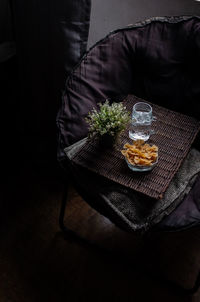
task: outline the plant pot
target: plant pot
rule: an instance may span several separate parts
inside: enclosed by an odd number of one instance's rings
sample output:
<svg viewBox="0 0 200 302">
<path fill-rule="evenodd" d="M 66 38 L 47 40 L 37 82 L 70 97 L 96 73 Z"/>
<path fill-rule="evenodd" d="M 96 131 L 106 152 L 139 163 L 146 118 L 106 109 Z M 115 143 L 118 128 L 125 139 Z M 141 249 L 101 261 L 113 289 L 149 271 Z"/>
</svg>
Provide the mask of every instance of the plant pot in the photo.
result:
<svg viewBox="0 0 200 302">
<path fill-rule="evenodd" d="M 105 134 L 100 137 L 99 138 L 99 145 L 102 147 L 106 148 L 110 148 L 116 145 L 118 141 L 119 136 L 117 135 L 113 136 L 109 134 L 105 133 L 107 134 Z"/>
</svg>

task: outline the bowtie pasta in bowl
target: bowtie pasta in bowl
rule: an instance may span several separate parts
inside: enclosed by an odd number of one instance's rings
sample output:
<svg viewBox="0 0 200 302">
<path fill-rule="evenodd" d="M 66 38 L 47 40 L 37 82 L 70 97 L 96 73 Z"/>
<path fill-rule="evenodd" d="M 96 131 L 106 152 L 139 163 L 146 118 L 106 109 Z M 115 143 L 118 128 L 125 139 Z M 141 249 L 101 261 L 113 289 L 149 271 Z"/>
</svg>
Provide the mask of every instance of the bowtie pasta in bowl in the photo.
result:
<svg viewBox="0 0 200 302">
<path fill-rule="evenodd" d="M 152 146 L 146 143 L 145 144 L 143 140 L 138 140 L 134 142 L 133 143 L 133 144 L 126 143 L 121 151 L 121 152 L 125 157 L 125 159 L 129 168 L 133 171 L 149 171 L 153 169 L 157 163 L 158 161 L 158 148 L 156 145 L 152 145 Z"/>
</svg>

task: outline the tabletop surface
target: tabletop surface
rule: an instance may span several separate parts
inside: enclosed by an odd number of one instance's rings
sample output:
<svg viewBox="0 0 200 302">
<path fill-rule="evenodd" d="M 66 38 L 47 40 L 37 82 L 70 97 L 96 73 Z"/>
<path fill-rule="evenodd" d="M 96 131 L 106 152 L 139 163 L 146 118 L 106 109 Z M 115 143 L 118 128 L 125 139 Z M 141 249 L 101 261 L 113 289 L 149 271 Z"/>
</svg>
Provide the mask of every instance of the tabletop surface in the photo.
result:
<svg viewBox="0 0 200 302">
<path fill-rule="evenodd" d="M 73 162 L 126 187 L 127 187 L 153 198 L 158 199 L 162 198 L 164 193 L 168 187 L 173 177 L 179 168 L 182 162 L 188 153 L 193 142 L 200 128 L 200 122 L 192 117 L 188 116 L 182 114 L 150 103 L 152 106 L 154 115 L 157 117 L 157 121 L 153 125 L 155 132 L 151 137 L 149 143 L 158 145 L 159 151 L 159 157 L 158 164 L 149 172 L 134 172 L 129 169 L 120 151 L 126 142 L 131 142 L 128 136 L 128 127 L 121 137 L 121 142 L 117 148 L 111 148 L 105 149 L 99 148 L 98 142 L 90 142 L 84 145 L 78 153 L 73 157 Z M 130 95 L 123 101 L 128 110 L 132 111 L 132 107 L 135 103 L 143 100 L 131 95 Z"/>
</svg>

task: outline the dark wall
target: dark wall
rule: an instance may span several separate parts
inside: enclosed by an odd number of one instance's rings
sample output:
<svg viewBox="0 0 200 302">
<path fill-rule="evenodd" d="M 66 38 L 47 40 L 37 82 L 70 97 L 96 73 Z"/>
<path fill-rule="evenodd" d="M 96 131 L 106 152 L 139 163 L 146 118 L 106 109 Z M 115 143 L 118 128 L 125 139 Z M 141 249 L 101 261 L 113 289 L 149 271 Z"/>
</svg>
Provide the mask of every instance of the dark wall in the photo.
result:
<svg viewBox="0 0 200 302">
<path fill-rule="evenodd" d="M 21 133 L 21 142 L 25 155 L 29 156 L 33 153 L 35 156 L 48 154 L 46 148 L 48 146 L 51 157 L 55 138 L 55 129 L 54 122 L 57 105 L 53 88 L 54 84 L 54 73 L 52 41 L 52 1 L 23 1 L 13 1 L 14 20 L 17 51 L 17 55 L 19 75 L 19 87 L 20 91 L 19 110 L 18 114 Z"/>
<path fill-rule="evenodd" d="M 0 43 L 2 43 L 6 41 L 10 41 L 13 40 L 12 22 L 11 12 L 9 2 L 8 0 L 1 0 L 0 3 Z"/>
<path fill-rule="evenodd" d="M 91 21 L 89 37 L 88 45 L 91 46 L 98 40 L 106 35 L 109 31 L 132 24 L 150 17 L 156 16 L 175 15 L 200 15 L 200 2 L 193 0 L 122 0 L 100 0 L 92 0 Z"/>
<path fill-rule="evenodd" d="M 13 10 L 19 72 L 20 87 L 19 118 L 20 127 L 22 134 L 22 143 L 25 146 L 24 151 L 28 157 L 36 158 L 43 162 L 56 162 L 56 150 L 57 146 L 56 135 L 56 114 L 61 101 L 61 97 L 67 76 L 72 68 L 77 62 L 85 50 L 89 27 L 90 4 L 90 0 L 73 0 L 68 1 L 62 0 L 58 1 L 50 0 L 13 0 Z"/>
<path fill-rule="evenodd" d="M 0 116 L 1 126 L 1 169 L 2 175 L 6 175 L 7 169 L 7 165 L 8 167 L 13 154 L 12 148 L 17 142 L 16 135 L 12 138 L 12 129 L 15 128 L 16 130 L 16 114 L 17 106 L 18 90 L 17 92 L 18 82 L 17 67 L 16 52 L 13 29 L 12 14 L 9 1 L 7 0 L 1 0 L 0 3 L 0 92 L 1 112 Z"/>
</svg>

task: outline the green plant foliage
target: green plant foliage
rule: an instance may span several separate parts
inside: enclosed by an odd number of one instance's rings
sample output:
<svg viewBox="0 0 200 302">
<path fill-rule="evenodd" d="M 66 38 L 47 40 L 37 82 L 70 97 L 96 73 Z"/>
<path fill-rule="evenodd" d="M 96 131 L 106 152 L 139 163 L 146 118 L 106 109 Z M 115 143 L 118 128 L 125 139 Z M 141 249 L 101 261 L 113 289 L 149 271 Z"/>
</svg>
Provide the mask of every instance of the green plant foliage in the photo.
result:
<svg viewBox="0 0 200 302">
<path fill-rule="evenodd" d="M 123 131 L 124 131 L 127 125 L 130 121 L 130 111 L 129 113 L 124 105 L 123 107 L 123 103 L 115 103 L 109 104 L 108 100 L 103 104 L 98 104 L 99 106 L 99 110 L 93 109 L 88 115 L 86 119 L 86 123 L 87 122 L 89 126 L 89 130 L 88 137 L 91 138 L 98 136 L 102 136 L 106 134 L 113 136 L 117 136 L 118 135 Z"/>
</svg>

